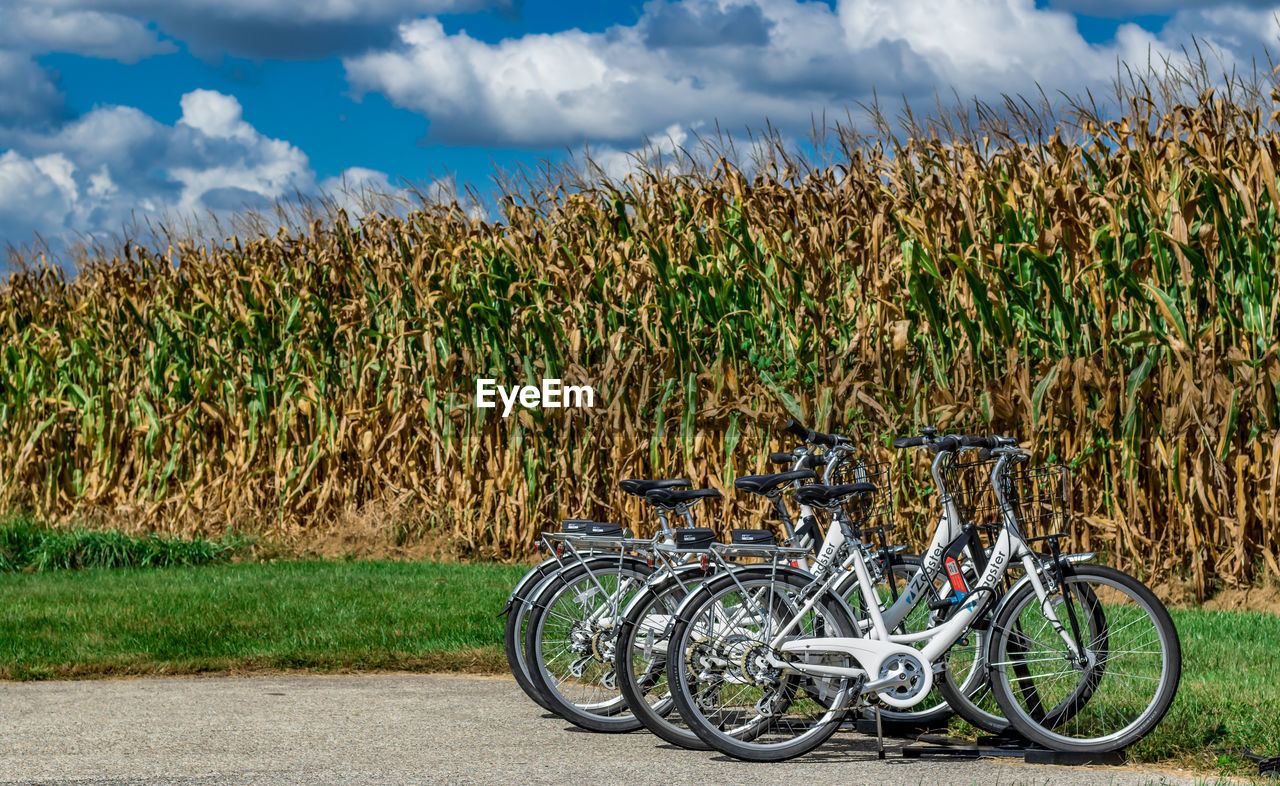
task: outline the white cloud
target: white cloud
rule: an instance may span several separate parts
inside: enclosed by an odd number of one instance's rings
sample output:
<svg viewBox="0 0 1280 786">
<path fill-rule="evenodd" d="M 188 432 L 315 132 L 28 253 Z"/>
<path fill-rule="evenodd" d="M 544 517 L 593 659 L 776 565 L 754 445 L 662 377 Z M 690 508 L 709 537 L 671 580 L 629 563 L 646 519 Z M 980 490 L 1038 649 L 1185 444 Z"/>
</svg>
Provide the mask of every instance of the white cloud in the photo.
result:
<svg viewBox="0 0 1280 786">
<path fill-rule="evenodd" d="M 128 17 L 153 22 L 160 31 L 185 42 L 193 53 L 215 59 L 227 54 L 255 57 L 318 58 L 359 51 L 389 42 L 394 22 L 427 15 L 470 13 L 491 8 L 510 14 L 518 11 L 520 0 L 3 0 L 19 8 L 38 9 L 55 14 L 95 13 L 119 18 Z"/>
<path fill-rule="evenodd" d="M 1182 11 L 1227 6 L 1260 8 L 1274 6 L 1274 0 L 1199 0 L 1195 3 L 1184 0 L 1050 0 L 1049 6 L 1060 10 L 1103 17 L 1120 18 L 1136 15 L 1157 15 L 1172 14 Z"/>
<path fill-rule="evenodd" d="M 47 231 L 50 227 L 65 219 L 72 209 L 74 201 L 56 181 L 47 174 L 40 160 L 25 157 L 13 151 L 0 154 L 0 238 L 11 239 L 15 242 L 31 238 L 33 228 Z"/>
<path fill-rule="evenodd" d="M 51 120 L 60 112 L 63 104 L 62 95 L 47 72 L 27 55 L 0 49 L 0 127 L 22 123 L 36 123 Z"/>
<path fill-rule="evenodd" d="M 178 122 L 197 130 L 210 137 L 246 140 L 251 139 L 256 132 L 249 124 L 243 121 L 241 105 L 235 97 L 208 90 L 196 90 L 182 96 L 180 103 L 182 115 Z"/>
<path fill-rule="evenodd" d="M 52 52 L 66 52 L 133 63 L 149 56 L 177 51 L 171 42 L 163 41 L 139 20 L 113 13 L 57 7 L 57 1 L 5 0 L 0 6 L 0 130 L 46 125 L 59 119 L 64 109 L 64 100 L 50 72 L 40 66 L 32 57 Z"/>
<path fill-rule="evenodd" d="M 136 109 L 116 106 L 98 108 L 52 133 L 26 131 L 9 135 L 12 149 L 0 156 L 0 238 L 20 243 L 35 230 L 48 237 L 63 237 L 117 231 L 133 219 L 225 213 L 316 190 L 315 178 L 306 155 L 288 142 L 266 137 L 245 121 L 237 99 L 211 91 L 192 91 L 181 98 L 182 116 L 173 126 L 163 125 Z"/>
<path fill-rule="evenodd" d="M 876 44 L 899 43 L 924 60 L 938 88 L 989 99 L 1004 94 L 1035 92 L 1038 86 L 1049 91 L 1063 89 L 1072 92 L 1114 79 L 1119 61 L 1144 64 L 1149 56 L 1158 57 L 1172 52 L 1161 39 L 1134 24 L 1120 25 L 1113 42 L 1103 45 L 1088 44 L 1079 33 L 1073 15 L 1035 6 L 1033 0 L 845 0 L 840 5 L 840 15 L 851 50 L 861 52 Z"/>
<path fill-rule="evenodd" d="M 375 92 L 430 119 L 430 137 L 442 142 L 536 147 L 592 141 L 631 145 L 643 134 L 660 135 L 663 129 L 716 121 L 734 131 L 769 121 L 799 133 L 815 115 L 828 110 L 840 117 L 849 106 L 880 96 L 894 101 L 900 96 L 931 105 L 935 91 L 991 99 L 1007 93 L 1062 89 L 1071 92 L 1111 82 L 1121 60 L 1139 64 L 1174 53 L 1195 34 L 1212 33 L 1230 60 L 1246 59 L 1275 34 L 1270 9 L 1206 8 L 1180 11 L 1159 36 L 1132 24 L 1120 25 L 1113 41 L 1101 45 L 1086 43 L 1069 13 L 1037 7 L 1034 0 L 841 0 L 834 11 L 827 4 L 779 0 L 653 0 L 635 25 L 615 27 L 601 33 L 565 32 L 524 36 L 490 44 L 462 34 L 447 35 L 439 22 L 429 18 L 401 24 L 396 46 L 344 60 L 350 82 L 358 91 Z"/>
<path fill-rule="evenodd" d="M 171 42 L 161 40 L 139 20 L 114 13 L 72 9 L 61 10 L 50 4 L 28 4 L 30 0 L 16 0 L 0 10 L 0 46 L 29 53 L 66 52 L 118 60 L 127 63 L 132 63 L 147 57 L 177 51 Z"/>
<path fill-rule="evenodd" d="M 795 103 L 766 89 L 752 89 L 745 80 L 760 70 L 750 59 L 769 60 L 773 51 L 753 53 L 730 48 L 717 56 L 707 56 L 700 50 L 674 52 L 647 47 L 640 27 L 614 28 L 602 35 L 573 30 L 554 34 L 541 34 L 489 44 L 463 34 L 447 35 L 439 21 L 428 19 L 402 24 L 399 48 L 345 60 L 349 79 L 358 90 L 383 92 L 396 104 L 422 113 L 431 120 L 430 135 L 440 141 L 541 146 L 589 139 L 623 141 L 679 123 L 709 116 L 758 121 L 767 116 L 795 117 Z M 737 65 L 748 73 L 734 74 Z"/>
<path fill-rule="evenodd" d="M 180 16 L 201 16 L 207 19 L 273 21 L 290 21 L 297 24 L 320 22 L 364 21 L 370 20 L 387 21 L 413 16 L 472 12 L 492 7 L 514 7 L 512 0 L 41 0 L 45 4 L 64 9 L 97 9 L 144 16 L 162 21 Z"/>
</svg>

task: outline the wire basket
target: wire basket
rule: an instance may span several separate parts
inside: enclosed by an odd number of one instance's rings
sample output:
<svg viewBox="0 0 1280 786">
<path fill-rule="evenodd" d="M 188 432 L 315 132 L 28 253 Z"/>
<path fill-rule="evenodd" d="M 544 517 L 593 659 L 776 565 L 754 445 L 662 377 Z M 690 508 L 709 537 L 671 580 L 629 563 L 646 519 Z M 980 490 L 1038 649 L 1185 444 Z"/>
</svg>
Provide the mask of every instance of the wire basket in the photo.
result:
<svg viewBox="0 0 1280 786">
<path fill-rule="evenodd" d="M 1003 480 L 1003 490 L 1006 502 L 1011 506 L 1024 538 L 1062 537 L 1066 536 L 1069 508 L 1067 467 L 1059 463 L 1033 467 L 1014 467 L 1007 472 Z M 966 522 L 985 529 L 992 536 L 1001 526 L 1001 512 L 991 481 L 991 474 L 997 460 L 966 459 L 962 453 L 947 469 L 944 479 L 960 513 Z"/>
<path fill-rule="evenodd" d="M 840 465 L 832 474 L 831 485 L 869 483 L 877 487 L 875 492 L 855 497 L 843 506 L 845 513 L 858 527 L 865 528 L 884 526 L 888 530 L 892 523 L 892 506 L 893 494 L 891 462 L 860 462 L 850 461 Z"/>
</svg>

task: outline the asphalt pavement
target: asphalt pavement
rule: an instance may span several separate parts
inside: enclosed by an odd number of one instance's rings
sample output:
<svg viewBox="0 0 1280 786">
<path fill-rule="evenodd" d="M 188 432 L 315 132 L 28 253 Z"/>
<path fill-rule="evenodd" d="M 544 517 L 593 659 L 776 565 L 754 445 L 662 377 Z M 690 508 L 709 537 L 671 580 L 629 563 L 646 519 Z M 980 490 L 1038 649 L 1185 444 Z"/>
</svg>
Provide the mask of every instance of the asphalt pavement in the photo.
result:
<svg viewBox="0 0 1280 786">
<path fill-rule="evenodd" d="M 763 765 L 735 761 L 715 754 L 676 749 L 647 734 L 604 735 L 582 732 L 533 705 L 510 679 L 431 675 L 387 674 L 382 675 L 221 677 L 15 683 L 0 684 L 0 783 L 304 784 L 501 783 L 507 784 L 584 783 L 751 784 L 755 783 L 998 784 L 1134 784 L 1191 782 L 1191 774 L 1126 767 L 1058 767 L 993 760 L 907 759 L 898 754 L 903 740 L 892 741 L 887 760 L 876 760 L 874 739 L 843 731 L 815 753 L 791 762 Z"/>
</svg>

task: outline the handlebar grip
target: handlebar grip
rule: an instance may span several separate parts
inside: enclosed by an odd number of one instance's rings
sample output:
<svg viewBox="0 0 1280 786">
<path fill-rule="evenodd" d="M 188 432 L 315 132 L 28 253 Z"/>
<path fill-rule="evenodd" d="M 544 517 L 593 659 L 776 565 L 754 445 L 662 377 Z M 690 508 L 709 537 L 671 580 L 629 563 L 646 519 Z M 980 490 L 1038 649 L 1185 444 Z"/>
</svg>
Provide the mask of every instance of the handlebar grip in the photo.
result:
<svg viewBox="0 0 1280 786">
<path fill-rule="evenodd" d="M 914 447 L 919 447 L 924 445 L 924 438 L 920 436 L 913 436 L 911 437 L 902 437 L 896 438 L 893 442 L 893 447 L 899 449 Z"/>
<path fill-rule="evenodd" d="M 961 436 L 961 444 L 965 447 L 975 447 L 989 449 L 997 447 L 998 445 L 996 437 Z"/>
<path fill-rule="evenodd" d="M 954 437 L 945 437 L 933 443 L 933 449 L 937 452 L 956 452 L 961 446 L 961 440 Z"/>
<path fill-rule="evenodd" d="M 828 463 L 828 456 L 815 454 L 810 454 L 805 457 L 802 466 L 803 469 L 815 469 L 824 466 Z"/>
<path fill-rule="evenodd" d="M 768 459 L 770 463 L 777 464 L 783 464 L 788 465 L 793 463 L 797 458 L 794 454 L 787 452 L 774 452 L 769 455 Z"/>
<path fill-rule="evenodd" d="M 984 462 L 990 460 L 992 457 L 991 448 L 987 447 L 983 447 L 979 452 L 979 460 Z"/>
<path fill-rule="evenodd" d="M 808 428 L 794 418 L 789 418 L 784 424 L 784 430 L 803 439 L 807 439 L 810 433 Z"/>
<path fill-rule="evenodd" d="M 818 432 L 810 431 L 808 435 L 808 439 L 811 443 L 828 447 L 833 447 L 837 445 L 839 441 L 835 435 Z"/>
</svg>

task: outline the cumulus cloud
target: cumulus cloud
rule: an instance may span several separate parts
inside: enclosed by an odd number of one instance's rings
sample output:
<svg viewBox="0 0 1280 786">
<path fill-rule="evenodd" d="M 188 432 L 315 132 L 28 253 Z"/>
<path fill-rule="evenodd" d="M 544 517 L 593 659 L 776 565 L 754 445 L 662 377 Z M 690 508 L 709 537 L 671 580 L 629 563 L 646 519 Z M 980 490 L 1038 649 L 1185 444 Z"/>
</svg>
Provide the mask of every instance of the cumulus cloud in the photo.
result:
<svg viewBox="0 0 1280 786">
<path fill-rule="evenodd" d="M 9 0 L 0 6 L 0 128 L 46 126 L 62 117 L 65 103 L 52 75 L 34 60 L 35 56 L 52 52 L 66 52 L 133 63 L 147 57 L 177 51 L 173 43 L 162 40 L 141 21 L 115 13 L 60 7 L 56 1 Z"/>
<path fill-rule="evenodd" d="M 66 15 L 96 13 L 150 20 L 164 33 L 183 41 L 197 55 L 215 57 L 230 54 L 252 57 L 316 58 L 357 51 L 389 41 L 395 21 L 429 15 L 469 13 L 491 8 L 510 14 L 518 13 L 521 0 L 6 0 L 20 7 L 46 9 L 51 13 Z"/>
<path fill-rule="evenodd" d="M 317 185 L 306 154 L 288 142 L 264 136 L 243 119 L 240 104 L 234 97 L 200 89 L 181 97 L 182 117 L 172 126 L 159 123 L 137 109 L 117 106 L 98 108 L 52 133 L 11 132 L 5 140 L 11 148 L 0 157 L 0 237 L 16 243 L 30 237 L 33 229 L 48 237 L 69 237 L 117 230 L 135 220 L 233 211 L 268 204 L 277 199 L 315 191 Z"/>
<path fill-rule="evenodd" d="M 441 142 L 535 147 L 586 141 L 632 144 L 643 134 L 658 135 L 662 129 L 718 120 L 723 127 L 759 126 L 765 118 L 791 130 L 807 127 L 814 115 L 828 109 L 842 114 L 847 107 L 878 95 L 930 101 L 937 90 L 989 98 L 1041 88 L 1073 91 L 1106 83 L 1116 76 L 1118 61 L 1140 63 L 1174 54 L 1191 36 L 1212 32 L 1230 60 L 1246 60 L 1274 34 L 1276 23 L 1263 21 L 1272 10 L 1204 7 L 1179 12 L 1158 36 L 1132 24 L 1120 25 L 1113 41 L 1100 45 L 1085 42 L 1070 14 L 1026 0 L 840 0 L 835 7 L 792 0 L 654 0 L 635 24 L 592 34 L 573 30 L 486 43 L 461 33 L 450 36 L 434 18 L 401 23 L 396 46 L 344 60 L 350 82 L 358 91 L 382 93 L 397 105 L 424 114 L 430 121 L 429 137 Z"/>
<path fill-rule="evenodd" d="M 766 117 L 799 118 L 798 104 L 811 105 L 829 92 L 822 83 L 833 79 L 861 84 L 874 68 L 840 76 L 852 64 L 825 56 L 840 47 L 838 21 L 824 4 L 799 4 L 786 0 L 774 18 L 768 44 L 715 47 L 651 47 L 646 41 L 648 30 L 639 26 L 617 27 L 599 35 L 576 31 L 535 35 L 489 44 L 463 34 L 447 35 L 438 20 L 428 19 L 401 24 L 399 47 L 346 60 L 347 76 L 357 90 L 382 92 L 398 105 L 423 113 L 430 119 L 430 136 L 442 142 L 539 146 L 594 140 L 632 141 L 644 132 L 654 133 L 674 123 L 709 117 L 757 122 Z M 796 37 L 808 39 L 799 49 L 789 49 Z M 812 87 L 801 73 L 805 73 L 819 85 Z"/>
<path fill-rule="evenodd" d="M 172 42 L 162 40 L 141 21 L 124 15 L 91 10 L 61 9 L 51 4 L 36 4 L 18 0 L 0 9 L 0 47 L 29 53 L 68 52 L 132 63 L 150 56 L 177 51 Z"/>
<path fill-rule="evenodd" d="M 63 96 L 46 71 L 25 54 L 0 50 L 0 128 L 13 125 L 46 122 L 56 117 L 61 111 L 63 104 Z"/>
</svg>

